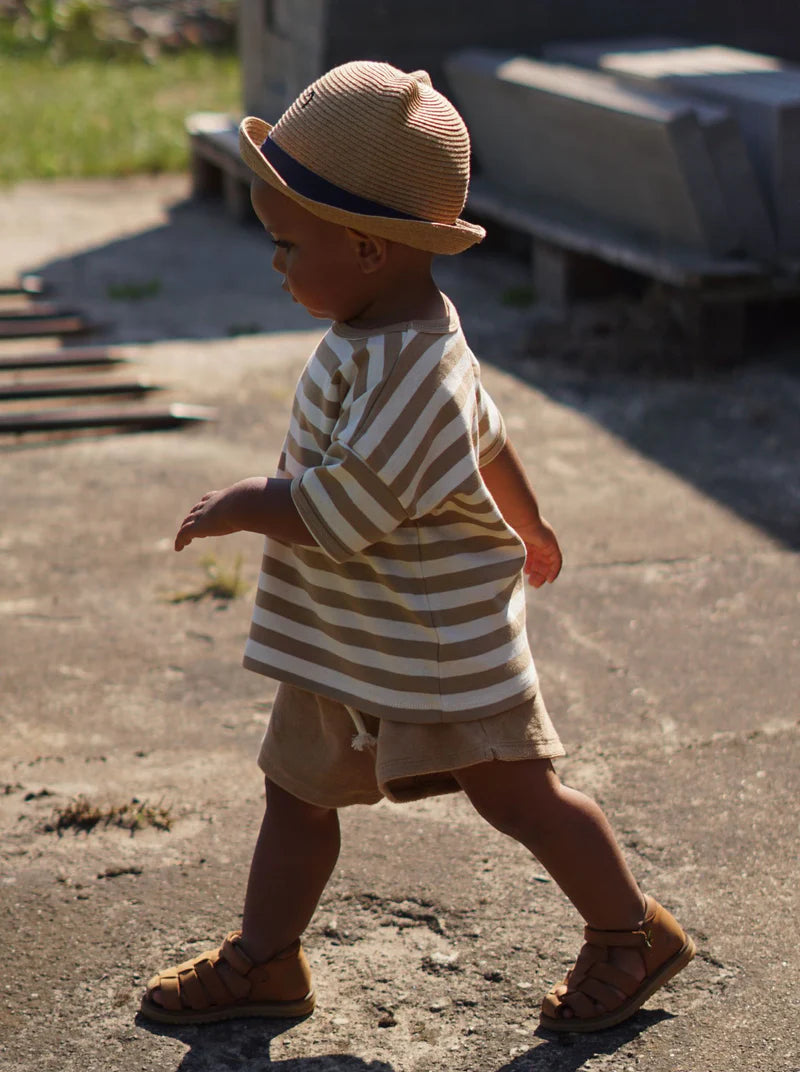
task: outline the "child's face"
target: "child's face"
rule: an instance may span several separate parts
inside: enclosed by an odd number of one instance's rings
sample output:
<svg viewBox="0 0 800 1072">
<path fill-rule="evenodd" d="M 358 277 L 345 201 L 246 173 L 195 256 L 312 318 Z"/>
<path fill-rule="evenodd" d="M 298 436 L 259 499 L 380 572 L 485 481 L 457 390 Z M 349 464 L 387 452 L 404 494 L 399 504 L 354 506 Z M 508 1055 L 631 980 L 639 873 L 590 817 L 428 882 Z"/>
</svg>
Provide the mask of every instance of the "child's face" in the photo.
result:
<svg viewBox="0 0 800 1072">
<path fill-rule="evenodd" d="M 361 270 L 351 232 L 343 227 L 318 218 L 261 180 L 255 180 L 250 193 L 255 212 L 274 242 L 273 268 L 283 276 L 283 288 L 314 317 L 346 322 L 357 317 L 369 303 L 370 295 L 367 278 Z"/>
</svg>

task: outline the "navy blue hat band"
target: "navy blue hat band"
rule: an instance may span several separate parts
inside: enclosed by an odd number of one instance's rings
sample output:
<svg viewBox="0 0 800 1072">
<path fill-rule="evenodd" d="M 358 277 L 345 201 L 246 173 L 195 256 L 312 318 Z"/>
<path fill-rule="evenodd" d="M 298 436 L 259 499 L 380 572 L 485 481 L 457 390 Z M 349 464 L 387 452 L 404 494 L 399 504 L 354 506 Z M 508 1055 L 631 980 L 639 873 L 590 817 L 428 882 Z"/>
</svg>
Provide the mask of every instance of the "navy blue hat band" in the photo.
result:
<svg viewBox="0 0 800 1072">
<path fill-rule="evenodd" d="M 430 222 L 359 196 L 343 189 L 321 177 L 297 161 L 268 136 L 260 147 L 261 153 L 279 175 L 293 191 L 310 200 L 355 214 L 423 222 Z"/>
</svg>

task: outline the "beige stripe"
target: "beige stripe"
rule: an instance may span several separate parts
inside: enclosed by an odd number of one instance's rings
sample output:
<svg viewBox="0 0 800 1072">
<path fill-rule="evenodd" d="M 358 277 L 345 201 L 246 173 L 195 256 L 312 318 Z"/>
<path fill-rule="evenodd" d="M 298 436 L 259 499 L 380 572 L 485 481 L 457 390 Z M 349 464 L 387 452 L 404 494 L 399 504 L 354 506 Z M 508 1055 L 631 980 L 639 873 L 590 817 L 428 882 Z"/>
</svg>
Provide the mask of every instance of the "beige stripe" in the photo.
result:
<svg viewBox="0 0 800 1072">
<path fill-rule="evenodd" d="M 461 696 L 478 689 L 485 693 L 497 686 L 507 689 L 518 674 L 521 679 L 530 676 L 530 663 L 522 657 L 497 666 L 447 678 L 424 672 L 420 665 L 419 672 L 403 673 L 385 664 L 378 667 L 369 667 L 334 654 L 325 648 L 295 640 L 278 631 L 264 629 L 253 622 L 249 637 L 256 643 L 268 649 L 308 664 L 310 679 L 319 681 L 323 676 L 318 671 L 326 669 L 351 678 L 355 686 L 359 684 L 424 696 L 439 695 L 443 698 Z M 395 666 L 408 667 L 412 661 L 397 656 Z"/>
<path fill-rule="evenodd" d="M 428 702 L 416 708 L 410 706 L 411 697 L 407 706 L 404 697 L 395 698 L 392 704 L 382 703 L 361 693 L 356 695 L 350 690 L 336 687 L 328 678 L 324 683 L 324 695 L 343 703 L 358 707 L 360 711 L 380 717 L 417 724 L 435 724 L 450 720 L 446 713 L 458 714 L 458 721 L 463 722 L 486 718 L 503 712 L 534 697 L 538 691 L 538 684 L 535 678 L 512 683 L 516 688 L 501 691 L 489 698 L 481 697 L 480 702 L 469 707 L 465 700 L 476 697 L 457 697 L 446 706 L 444 717 L 439 696 L 420 697 Z M 247 653 L 243 659 L 243 665 L 246 669 L 288 682 L 306 690 L 313 687 L 315 679 L 311 679 L 305 674 L 298 674 L 284 666 L 260 661 Z M 323 692 L 319 686 L 316 691 Z"/>
<path fill-rule="evenodd" d="M 334 423 L 341 411 L 341 403 L 339 399 L 331 399 L 326 396 L 323 389 L 315 381 L 308 372 L 303 375 L 301 383 L 302 398 L 300 402 L 300 407 L 304 422 L 308 424 L 309 428 L 314 427 L 314 422 L 309 418 L 307 406 L 311 405 L 321 412 L 327 421 Z"/>
<path fill-rule="evenodd" d="M 374 356 L 368 348 L 362 345 L 353 355 L 353 362 L 356 366 L 356 375 L 350 391 L 351 398 L 353 403 L 360 399 L 368 389 L 369 377 L 372 361 L 374 361 Z"/>
<path fill-rule="evenodd" d="M 359 647 L 374 640 L 380 645 L 391 644 L 390 654 L 397 654 L 398 646 L 410 639 L 414 643 L 429 643 L 435 632 L 440 642 L 452 647 L 457 643 L 471 643 L 483 637 L 500 637 L 506 629 L 515 638 L 525 626 L 525 603 L 519 590 L 514 594 L 512 604 L 514 616 L 509 622 L 506 606 L 493 615 L 468 618 L 454 629 L 423 610 L 413 624 L 391 618 L 365 615 L 348 606 L 328 607 L 297 594 L 295 589 L 273 577 L 273 588 L 268 592 L 262 589 L 257 591 L 253 613 L 254 620 L 263 627 L 277 627 L 268 619 L 270 615 L 286 615 L 282 620 L 286 628 L 317 629 L 331 637 L 352 637 Z"/>
<path fill-rule="evenodd" d="M 352 553 L 358 552 L 398 526 L 406 518 L 401 507 L 361 461 L 350 455 L 345 464 L 321 467 L 301 475 L 293 490 L 294 501 L 302 516 L 310 510 L 313 516 L 304 517 L 315 536 L 319 535 L 313 523 L 317 518 L 326 531 L 327 544 L 333 540 Z"/>
<path fill-rule="evenodd" d="M 342 348 L 342 356 L 337 351 L 337 347 L 333 344 L 338 340 L 330 329 L 318 344 L 312 356 L 312 360 L 319 363 L 327 374 L 327 378 L 331 381 L 343 362 L 345 353 L 349 355 L 352 349 L 352 345 L 344 342 L 340 344 Z M 310 360 L 305 369 L 311 364 Z"/>
<path fill-rule="evenodd" d="M 440 342 L 440 337 L 419 333 L 414 335 L 398 356 L 393 367 L 380 386 L 374 393 L 354 432 L 354 437 L 362 437 L 376 422 L 380 421 L 380 434 L 383 441 L 384 428 L 388 431 L 400 415 L 411 410 L 411 404 L 404 400 L 408 390 L 399 391 L 395 389 L 402 384 L 406 386 L 419 378 L 414 367 L 429 350 Z M 389 412 L 390 420 L 383 419 L 384 410 Z M 393 451 L 389 450 L 384 456 L 389 457 Z"/>
<path fill-rule="evenodd" d="M 485 534 L 479 530 L 474 534 L 466 532 L 459 538 L 434 543 L 426 541 L 424 545 L 424 556 L 427 563 L 450 559 L 457 555 L 460 559 L 474 555 L 478 556 L 504 549 L 517 549 L 519 545 L 516 538 L 510 535 L 503 539 Z M 381 570 L 392 561 L 419 562 L 421 553 L 420 544 L 415 532 L 413 542 L 404 543 L 394 542 L 378 542 L 372 545 L 369 550 L 370 557 Z M 401 528 L 416 528 L 419 522 L 409 522 Z M 377 559 L 384 559 L 389 561 L 377 563 Z"/>
<path fill-rule="evenodd" d="M 321 564 L 313 564 L 320 581 L 308 576 L 303 580 L 291 566 L 274 559 L 264 561 L 264 586 L 268 586 L 270 575 L 297 589 L 308 591 L 311 597 L 327 606 L 356 607 L 352 594 L 352 585 L 360 585 L 362 590 L 357 597 L 357 607 L 363 599 L 369 606 L 369 613 L 396 620 L 401 613 L 403 621 L 418 622 L 420 614 L 427 610 L 429 597 L 442 593 L 458 592 L 461 596 L 460 605 L 484 609 L 508 599 L 516 584 L 521 583 L 519 571 L 514 560 L 492 564 L 490 576 L 483 566 L 455 570 L 439 577 L 424 578 L 419 575 L 398 574 L 387 576 L 364 560 L 353 560 L 341 564 L 341 569 L 329 568 L 330 562 L 325 555 Z M 499 593 L 488 597 L 471 592 L 472 587 L 483 587 L 487 579 L 506 581 Z M 456 614 L 457 608 L 448 606 L 431 608 L 437 614 Z M 366 584 L 372 584 L 377 591 L 373 596 L 363 591 Z M 400 609 L 416 597 L 418 604 L 407 611 Z M 386 592 L 386 597 L 382 598 L 379 592 Z"/>
<path fill-rule="evenodd" d="M 483 586 L 493 581 L 515 582 L 519 573 L 518 555 L 514 555 L 487 564 L 480 558 L 474 563 L 464 564 L 464 558 L 459 558 L 459 567 L 447 572 L 423 576 L 419 575 L 397 574 L 389 576 L 363 559 L 340 564 L 346 568 L 346 572 L 332 568 L 326 571 L 346 586 L 348 582 L 373 583 L 386 588 L 388 597 L 402 598 L 415 595 L 424 597 L 443 592 L 461 591 L 467 601 L 470 589 Z M 303 581 L 297 573 L 271 559 L 272 567 L 264 564 L 263 569 L 267 576 L 271 573 L 298 587 L 304 587 L 309 581 Z M 314 567 L 322 572 L 327 564 L 326 559 Z M 519 544 L 513 543 L 511 547 L 517 548 Z M 315 587 L 315 599 L 319 590 Z M 507 588 L 504 584 L 504 595 Z"/>
<path fill-rule="evenodd" d="M 383 636 L 378 630 L 379 621 L 375 621 L 375 628 L 368 627 L 373 620 L 365 617 L 363 629 L 344 626 L 340 622 L 328 623 L 317 614 L 313 608 L 303 608 L 275 595 L 259 591 L 255 601 L 258 607 L 269 613 L 308 629 L 312 633 L 317 633 L 350 645 L 354 649 L 372 650 L 393 658 L 398 657 L 398 651 L 402 651 L 403 658 L 424 660 L 435 663 L 438 644 L 435 631 L 426 625 L 427 640 L 405 638 L 401 640 L 395 636 Z M 261 628 L 265 628 L 262 623 L 256 623 Z M 419 632 L 419 624 L 415 632 Z"/>
<path fill-rule="evenodd" d="M 530 672 L 530 661 L 525 653 L 520 653 L 517 657 L 493 668 L 480 670 L 474 673 L 439 679 L 442 696 L 455 696 L 479 690 L 485 691 L 495 686 L 507 685 L 510 679 L 517 677 L 523 678 L 528 676 Z"/>
<path fill-rule="evenodd" d="M 288 434 L 285 445 L 285 453 L 290 458 L 299 466 L 301 471 L 307 471 L 308 469 L 317 467 L 322 462 L 322 456 L 318 450 L 314 450 L 302 447 L 291 435 Z"/>
<path fill-rule="evenodd" d="M 313 605 L 321 608 L 320 613 L 340 611 L 364 617 L 366 629 L 372 621 L 377 629 L 383 621 L 408 627 L 411 632 L 434 626 L 441 629 L 451 629 L 474 623 L 479 616 L 497 621 L 499 629 L 506 616 L 508 599 L 515 597 L 521 582 L 518 578 L 514 585 L 506 585 L 504 592 L 490 595 L 483 599 L 464 600 L 460 598 L 448 607 L 431 607 L 424 595 L 415 607 L 406 603 L 360 595 L 356 603 L 349 593 L 310 583 L 300 589 L 288 582 L 284 582 L 291 591 L 297 591 L 296 599 L 298 606 L 313 600 Z M 405 596 L 406 601 L 414 597 Z M 512 586 L 512 593 L 507 593 Z"/>
<path fill-rule="evenodd" d="M 407 515 L 398 499 L 368 464 L 359 454 L 337 443 L 328 453 L 328 459 L 338 461 L 339 465 L 331 465 L 320 472 L 319 476 L 326 490 L 333 500 L 331 485 L 335 482 L 340 485 L 353 503 L 356 510 L 363 513 L 369 504 L 354 501 L 348 485 L 352 486 L 354 491 L 363 493 L 367 500 L 374 502 L 383 511 L 394 519 L 395 527 L 406 520 Z M 342 510 L 342 516 L 349 521 L 347 510 Z"/>
<path fill-rule="evenodd" d="M 399 499 L 404 500 L 410 487 L 414 487 L 413 496 L 415 500 L 452 467 L 451 458 L 454 450 L 458 451 L 459 459 L 472 453 L 472 443 L 460 411 L 451 399 L 447 399 L 437 413 L 403 467 L 393 478 L 390 485 L 394 493 Z M 437 448 L 437 438 L 448 444 L 443 448 Z"/>
<path fill-rule="evenodd" d="M 429 694 L 438 692 L 438 677 L 430 673 L 430 666 L 426 667 L 428 672 L 405 673 L 392 669 L 386 664 L 372 668 L 334 654 L 324 648 L 292 639 L 277 631 L 265 629 L 253 622 L 250 631 L 250 637 L 260 645 L 305 661 L 318 670 L 310 676 L 319 678 L 318 668 L 326 668 L 348 676 L 355 682 L 378 685 L 385 689 L 393 689 L 409 693 Z M 394 665 L 406 667 L 412 661 L 396 655 Z"/>
<path fill-rule="evenodd" d="M 376 587 L 382 586 L 386 588 L 387 600 L 359 595 L 356 602 L 351 594 L 307 580 L 301 582 L 297 573 L 289 568 L 273 559 L 271 570 L 266 570 L 265 584 L 269 585 L 269 573 L 304 591 L 315 601 L 324 606 L 334 608 L 339 607 L 350 610 L 361 609 L 366 616 L 406 622 L 413 627 L 419 627 L 421 615 L 425 613 L 425 607 L 410 607 L 392 600 L 393 592 L 388 580 L 370 571 L 368 577 L 358 579 L 372 581 Z M 415 579 L 413 584 L 409 583 L 404 594 L 406 598 L 410 595 L 425 596 L 425 586 L 421 580 Z M 331 571 L 331 576 L 341 583 L 341 574 Z M 354 563 L 344 563 L 353 567 Z"/>
<path fill-rule="evenodd" d="M 474 510 L 464 511 L 455 498 L 443 504 L 426 516 L 424 527 L 437 530 L 452 528 L 456 535 L 466 524 L 475 531 L 496 532 L 498 536 L 508 532 L 508 527 L 504 520 L 498 516 L 496 507 L 489 499 Z"/>
<path fill-rule="evenodd" d="M 417 477 L 417 491 L 415 497 L 417 501 L 422 498 L 423 494 L 438 485 L 447 476 L 457 471 L 457 466 L 465 464 L 465 438 L 463 434 L 438 456 L 430 459 L 428 466 L 424 471 L 418 468 Z M 476 487 L 478 483 L 478 477 L 470 465 L 467 477 L 467 486 L 464 490 L 468 493 L 470 489 Z M 427 459 L 419 458 L 420 464 Z M 451 488 L 451 492 L 459 489 Z"/>
<path fill-rule="evenodd" d="M 402 372 L 409 383 L 416 378 L 416 385 L 411 395 L 398 403 L 398 398 L 390 391 L 384 390 L 382 402 L 373 408 L 369 425 L 371 435 L 366 435 L 366 428 L 358 429 L 363 439 L 360 448 L 376 470 L 390 466 L 400 448 L 407 448 L 409 437 L 421 439 L 422 449 L 426 449 L 433 437 L 428 426 L 418 430 L 416 426 L 424 409 L 430 409 L 430 405 L 440 387 L 442 371 L 438 362 L 426 369 L 423 363 L 423 358 L 434 358 L 438 355 L 428 353 L 432 348 L 428 337 L 429 344 L 422 352 L 413 354 L 415 368 L 407 359 L 407 351 L 414 348 L 413 341 L 401 355 L 393 381 Z M 443 420 L 438 416 L 443 406 L 435 414 L 436 431 L 449 422 L 447 414 Z M 442 391 L 444 405 L 450 397 Z"/>
</svg>

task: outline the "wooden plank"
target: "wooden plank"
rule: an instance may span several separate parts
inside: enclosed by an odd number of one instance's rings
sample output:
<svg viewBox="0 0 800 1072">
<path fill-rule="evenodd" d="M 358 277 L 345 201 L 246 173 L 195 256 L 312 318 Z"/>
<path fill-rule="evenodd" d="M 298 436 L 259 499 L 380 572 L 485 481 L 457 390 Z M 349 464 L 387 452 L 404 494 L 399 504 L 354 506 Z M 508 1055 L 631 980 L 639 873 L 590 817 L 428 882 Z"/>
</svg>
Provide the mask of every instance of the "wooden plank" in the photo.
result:
<svg viewBox="0 0 800 1072">
<path fill-rule="evenodd" d="M 216 420 L 216 409 L 207 407 L 174 403 L 168 406 L 156 408 L 136 405 L 63 408 L 0 414 L 0 434 L 12 434 L 100 428 L 115 428 L 137 430 L 155 430 L 175 428 L 192 422 Z"/>
<path fill-rule="evenodd" d="M 75 314 L 56 316 L 29 320 L 25 319 L 4 321 L 0 316 L 0 339 L 4 339 L 84 334 L 97 330 L 99 325 L 89 323 L 82 316 Z"/>
<path fill-rule="evenodd" d="M 31 274 L 22 276 L 17 284 L 0 285 L 0 296 L 9 296 L 26 295 L 37 296 L 45 293 L 47 287 L 45 281 L 39 276 Z"/>
<path fill-rule="evenodd" d="M 139 378 L 131 380 L 110 380 L 95 376 L 87 377 L 63 377 L 56 379 L 47 379 L 43 378 L 13 381 L 8 383 L 0 383 L 0 399 L 5 401 L 54 397 L 79 397 L 95 395 L 140 395 L 162 389 L 159 385 L 155 385 L 144 379 Z"/>
<path fill-rule="evenodd" d="M 88 366 L 105 367 L 127 362 L 129 360 L 104 347 L 68 347 L 63 349 L 45 352 L 8 355 L 0 353 L 0 371 L 13 370 L 24 370 L 40 368 L 57 368 L 79 366 Z"/>
<path fill-rule="evenodd" d="M 65 309 L 54 304 L 45 302 L 34 302 L 24 306 L 14 307 L 0 307 L 0 320 L 26 320 L 39 318 L 58 317 L 73 315 L 77 315 L 74 310 Z"/>
</svg>

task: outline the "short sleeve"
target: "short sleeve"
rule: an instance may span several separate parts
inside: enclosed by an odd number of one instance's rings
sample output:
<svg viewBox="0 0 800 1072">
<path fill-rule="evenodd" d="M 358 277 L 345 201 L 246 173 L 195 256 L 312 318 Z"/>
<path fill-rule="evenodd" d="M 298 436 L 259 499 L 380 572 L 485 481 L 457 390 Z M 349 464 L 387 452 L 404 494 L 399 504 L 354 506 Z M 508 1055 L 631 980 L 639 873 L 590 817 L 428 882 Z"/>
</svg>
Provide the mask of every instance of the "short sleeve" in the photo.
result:
<svg viewBox="0 0 800 1072">
<path fill-rule="evenodd" d="M 478 447 L 479 465 L 483 467 L 493 460 L 498 455 L 505 445 L 507 438 L 505 423 L 498 408 L 489 394 L 478 379 L 477 394 L 478 436 Z"/>
<path fill-rule="evenodd" d="M 397 528 L 407 517 L 404 508 L 382 479 L 357 453 L 341 444 L 335 444 L 328 453 L 324 464 L 308 470 L 292 481 L 291 490 L 293 501 L 306 526 L 323 551 L 337 562 L 344 562 Z"/>
</svg>

